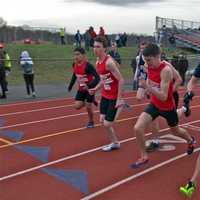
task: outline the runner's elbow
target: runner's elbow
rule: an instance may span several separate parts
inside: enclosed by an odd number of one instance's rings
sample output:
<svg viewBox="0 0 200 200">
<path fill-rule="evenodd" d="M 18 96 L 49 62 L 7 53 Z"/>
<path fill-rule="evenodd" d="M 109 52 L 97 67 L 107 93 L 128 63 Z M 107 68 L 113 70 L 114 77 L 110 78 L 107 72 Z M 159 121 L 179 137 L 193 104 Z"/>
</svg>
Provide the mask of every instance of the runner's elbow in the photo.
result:
<svg viewBox="0 0 200 200">
<path fill-rule="evenodd" d="M 123 85 L 124 85 L 124 79 L 122 77 L 119 81 L 120 84 Z"/>
<path fill-rule="evenodd" d="M 181 85 L 183 81 L 181 77 L 177 80 L 178 85 Z"/>
<path fill-rule="evenodd" d="M 160 99 L 162 101 L 166 101 L 168 97 L 168 95 L 164 94 L 163 94 Z"/>
</svg>

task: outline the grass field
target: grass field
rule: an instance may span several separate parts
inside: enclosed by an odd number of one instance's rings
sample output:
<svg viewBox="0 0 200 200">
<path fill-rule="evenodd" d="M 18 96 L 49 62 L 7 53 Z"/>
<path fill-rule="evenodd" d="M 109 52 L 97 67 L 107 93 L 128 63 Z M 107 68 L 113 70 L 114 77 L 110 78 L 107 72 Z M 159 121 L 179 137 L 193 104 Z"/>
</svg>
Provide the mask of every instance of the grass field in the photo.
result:
<svg viewBox="0 0 200 200">
<path fill-rule="evenodd" d="M 35 80 L 36 84 L 50 84 L 63 83 L 70 79 L 71 75 L 71 69 L 73 54 L 73 46 L 63 46 L 52 44 L 29 45 L 19 44 L 11 44 L 6 46 L 6 49 L 12 59 L 18 59 L 22 51 L 25 50 L 29 51 L 30 55 L 34 60 Z M 137 46 L 133 47 L 124 47 L 119 49 L 120 54 L 122 59 L 122 65 L 120 69 L 125 79 L 131 79 L 133 75 L 132 74 L 132 68 L 130 67 L 131 59 L 135 57 L 137 53 Z M 10 85 L 19 85 L 23 84 L 22 70 L 20 66 L 17 61 L 13 61 L 12 68 L 12 72 L 8 79 Z M 164 50 L 169 57 L 174 53 L 178 53 L 182 51 L 182 49 L 170 49 L 168 48 Z M 91 63 L 95 64 L 95 57 L 91 48 L 87 55 Z M 191 51 L 186 53 L 191 54 Z"/>
</svg>

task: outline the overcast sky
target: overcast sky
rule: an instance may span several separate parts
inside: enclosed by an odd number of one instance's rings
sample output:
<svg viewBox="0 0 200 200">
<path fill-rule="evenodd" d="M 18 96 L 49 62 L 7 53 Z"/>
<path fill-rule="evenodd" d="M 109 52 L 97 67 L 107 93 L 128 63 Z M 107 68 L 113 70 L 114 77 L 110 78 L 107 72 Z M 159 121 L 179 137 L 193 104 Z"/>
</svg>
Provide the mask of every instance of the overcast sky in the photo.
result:
<svg viewBox="0 0 200 200">
<path fill-rule="evenodd" d="M 200 0 L 16 0 L 3 0 L 0 5 L 1 9 L 0 16 L 4 18 L 9 24 L 18 25 L 28 24 L 32 26 L 65 26 L 68 32 L 74 33 L 78 28 L 83 33 L 91 24 L 98 32 L 99 26 L 103 26 L 108 33 L 116 33 L 120 32 L 137 33 L 153 34 L 155 27 L 155 16 L 200 21 Z"/>
</svg>

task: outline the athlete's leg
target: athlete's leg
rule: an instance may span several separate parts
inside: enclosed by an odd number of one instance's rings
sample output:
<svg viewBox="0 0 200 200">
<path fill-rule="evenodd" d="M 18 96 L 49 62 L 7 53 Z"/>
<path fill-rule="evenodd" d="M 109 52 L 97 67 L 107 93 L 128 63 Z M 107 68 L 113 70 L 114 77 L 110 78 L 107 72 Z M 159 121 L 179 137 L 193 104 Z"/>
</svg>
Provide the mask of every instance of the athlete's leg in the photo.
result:
<svg viewBox="0 0 200 200">
<path fill-rule="evenodd" d="M 85 104 L 88 115 L 89 120 L 88 121 L 87 127 L 89 128 L 93 128 L 94 126 L 94 117 L 92 103 L 90 103 L 86 102 Z"/>
<path fill-rule="evenodd" d="M 113 123 L 114 123 L 117 112 L 117 108 L 115 108 L 116 102 L 116 100 L 110 100 L 103 98 L 102 99 L 100 105 L 100 110 L 101 116 L 100 114 L 100 119 L 108 134 L 108 136 L 111 142 L 111 144 L 103 148 L 103 151 L 110 151 L 115 149 L 119 149 L 120 147 L 120 145 L 117 138 L 116 133 L 113 127 Z"/>
<path fill-rule="evenodd" d="M 144 133 L 145 129 L 152 123 L 152 119 L 151 115 L 147 114 L 149 113 L 143 112 L 139 117 L 134 127 L 135 135 L 136 133 L 137 142 L 139 146 L 141 153 L 141 159 L 147 159 L 148 157 L 145 146 L 145 142 Z"/>
<path fill-rule="evenodd" d="M 197 180 L 200 176 L 200 153 L 199 156 L 198 156 L 194 172 L 192 177 L 189 181 L 185 186 L 181 186 L 180 188 L 180 192 L 184 194 L 187 197 L 191 198 L 193 194 L 194 190 L 195 192 L 196 186 L 195 187 Z"/>
<path fill-rule="evenodd" d="M 75 109 L 79 110 L 80 109 L 84 107 L 85 106 L 85 102 L 87 95 L 88 94 L 84 91 L 77 91 L 77 93 L 75 99 Z"/>
<path fill-rule="evenodd" d="M 106 120 L 104 120 L 103 124 L 106 129 L 108 133 L 109 138 L 112 143 L 118 143 L 118 139 L 117 138 L 116 133 L 113 127 L 113 122 L 110 122 Z"/>
<path fill-rule="evenodd" d="M 75 109 L 79 110 L 80 109 L 84 107 L 85 106 L 85 102 L 81 101 L 75 101 Z"/>
<path fill-rule="evenodd" d="M 159 124 L 159 119 L 157 118 L 156 120 L 152 121 L 151 126 L 150 124 L 151 128 L 153 137 L 152 136 L 151 142 L 147 144 L 146 149 L 147 152 L 151 152 L 155 151 L 160 147 L 160 143 L 158 137 L 159 139 L 159 129 L 160 131 Z"/>
</svg>

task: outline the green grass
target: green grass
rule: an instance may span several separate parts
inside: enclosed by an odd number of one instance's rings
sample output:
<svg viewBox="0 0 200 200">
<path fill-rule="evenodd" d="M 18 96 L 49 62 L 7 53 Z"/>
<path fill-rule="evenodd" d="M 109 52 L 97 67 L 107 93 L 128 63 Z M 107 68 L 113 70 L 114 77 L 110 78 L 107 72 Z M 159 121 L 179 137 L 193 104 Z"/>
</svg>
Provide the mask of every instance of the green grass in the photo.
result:
<svg viewBox="0 0 200 200">
<path fill-rule="evenodd" d="M 73 46 L 62 46 L 49 43 L 49 44 L 32 45 L 16 44 L 11 44 L 6 46 L 6 49 L 12 59 L 18 59 L 22 51 L 27 50 L 30 54 L 32 58 L 37 59 L 34 60 L 35 80 L 36 84 L 49 84 L 64 83 L 71 78 L 71 69 L 73 54 Z M 120 69 L 125 79 L 131 79 L 133 75 L 132 74 L 132 70 L 130 66 L 131 60 L 136 55 L 137 51 L 137 47 L 125 47 L 119 49 L 120 54 L 122 58 L 123 63 Z M 21 85 L 24 81 L 22 75 L 22 71 L 20 66 L 17 62 L 13 62 L 12 68 L 12 72 L 8 79 L 10 85 Z M 172 54 L 177 53 L 183 51 L 180 49 L 171 49 L 167 48 L 169 49 L 165 49 L 167 56 L 171 56 Z M 91 48 L 87 55 L 91 63 L 95 64 L 96 59 Z M 67 60 L 61 60 L 65 58 Z M 43 59 L 45 60 L 38 60 Z"/>
</svg>

